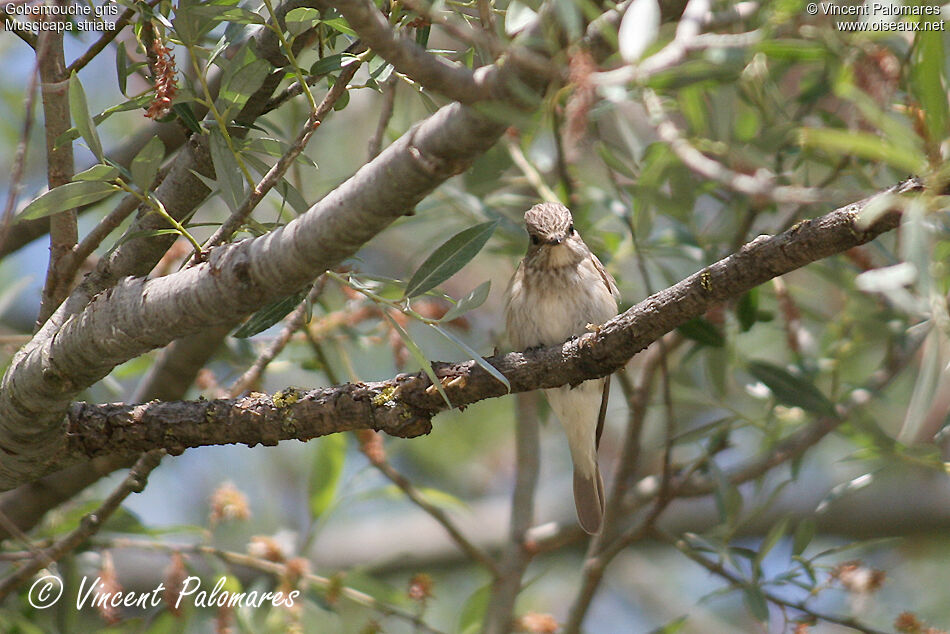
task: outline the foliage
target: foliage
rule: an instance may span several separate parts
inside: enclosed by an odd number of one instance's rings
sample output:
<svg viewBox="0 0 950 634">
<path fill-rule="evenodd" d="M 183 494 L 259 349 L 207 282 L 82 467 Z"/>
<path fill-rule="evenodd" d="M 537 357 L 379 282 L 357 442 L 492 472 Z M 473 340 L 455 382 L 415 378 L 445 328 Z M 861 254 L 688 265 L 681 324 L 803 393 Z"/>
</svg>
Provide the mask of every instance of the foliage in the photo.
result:
<svg viewBox="0 0 950 634">
<path fill-rule="evenodd" d="M 294 631 L 372 632 L 491 631 L 620 631 L 800 631 L 826 623 L 866 632 L 950 624 L 940 592 L 947 571 L 927 568 L 949 545 L 933 537 L 918 551 L 888 539 L 921 517 L 926 528 L 946 526 L 929 484 L 947 478 L 944 449 L 950 385 L 950 240 L 947 236 L 948 39 L 942 30 L 854 32 L 849 23 L 794 1 L 746 4 L 634 0 L 615 7 L 581 0 L 375 3 L 373 23 L 396 37 L 372 42 L 352 3 L 243 3 L 236 0 L 120 1 L 119 28 L 67 37 L 67 67 L 59 80 L 65 100 L 50 142 L 76 160 L 42 156 L 42 124 L 21 139 L 24 152 L 3 156 L 13 168 L 1 251 L 8 256 L 25 245 L 37 220 L 53 246 L 41 308 L 17 285 L 0 298 L 10 344 L 30 340 L 35 320 L 7 308 L 17 302 L 46 319 L 74 288 L 78 272 L 163 276 L 212 259 L 220 243 L 273 237 L 392 143 L 413 143 L 413 128 L 464 88 L 429 79 L 449 62 L 462 69 L 528 66 L 546 88 L 519 79 L 467 108 L 510 127 L 496 145 L 344 262 L 303 289 L 234 317 L 228 335 L 213 332 L 123 364 L 81 395 L 88 402 L 227 397 L 266 391 L 277 408 L 296 402 L 306 388 L 385 380 L 402 371 L 423 371 L 449 407 L 451 379 L 438 377 L 436 360 L 471 359 L 511 392 L 511 382 L 484 358 L 505 345 L 500 329 L 504 286 L 525 246 L 520 214 L 538 199 L 559 199 L 572 209 L 578 230 L 617 280 L 625 308 L 734 252 L 761 233 L 776 234 L 918 175 L 927 187 L 918 195 L 887 193 L 861 208 L 863 227 L 896 210 L 901 214 L 899 231 L 764 284 L 676 328 L 616 376 L 601 456 L 609 483 L 607 529 L 585 546 L 567 505 L 568 462 L 560 429 L 544 428 L 540 445 L 531 432 L 547 412 L 532 396 L 507 396 L 441 415 L 430 438 L 391 440 L 366 430 L 270 449 L 200 448 L 164 462 L 146 492 L 89 529 L 110 488 L 100 483 L 91 495 L 72 482 L 62 505 L 30 498 L 46 517 L 24 537 L 5 540 L 0 557 L 15 563 L 71 534 L 81 537 L 39 575 L 56 574 L 69 594 L 98 576 L 106 593 L 164 585 L 170 593 L 150 607 L 44 610 L 31 606 L 31 580 L 0 605 L 2 631 L 83 631 L 107 621 L 111 631 Z M 296 605 L 213 608 L 174 598 L 192 576 L 235 593 L 299 592 Z M 44 270 L 32 250 L 23 259 L 5 258 L 0 274 L 8 281 Z M 25 29 L 0 44 L 20 60 L 42 48 Z M 504 508 L 513 486 L 537 508 L 514 504 L 511 524 L 534 527 L 509 536 Z M 163 192 L 203 187 L 193 208 L 166 206 Z M 870 23 L 938 25 L 939 16 L 877 16 Z M 189 379 L 171 395 L 151 382 L 158 370 Z M 382 176 L 371 184 L 394 198 L 411 185 Z M 4 106 L 27 122 L 33 111 L 7 89 Z M 155 557 L 133 575 L 125 564 L 139 550 Z M 123 248 L 136 263 L 131 271 L 109 270 Z M 165 180 L 188 160 L 187 183 Z M 372 404 L 379 408 L 400 398 L 394 389 Z M 544 464 L 537 497 L 533 488 L 539 454 Z M 158 244 L 162 261 L 141 261 Z M 887 487 L 903 487 L 891 509 Z M 21 132 L 6 126 L 9 148 Z M 153 333 L 120 333 L 151 341 Z"/>
</svg>

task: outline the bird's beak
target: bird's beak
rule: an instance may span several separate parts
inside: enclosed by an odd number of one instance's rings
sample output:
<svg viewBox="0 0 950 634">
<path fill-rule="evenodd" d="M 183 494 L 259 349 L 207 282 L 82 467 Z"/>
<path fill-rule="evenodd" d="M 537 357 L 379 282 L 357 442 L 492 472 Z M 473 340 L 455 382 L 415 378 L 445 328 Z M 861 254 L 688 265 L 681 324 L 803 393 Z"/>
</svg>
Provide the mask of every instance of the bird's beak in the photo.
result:
<svg viewBox="0 0 950 634">
<path fill-rule="evenodd" d="M 554 246 L 561 244 L 563 240 L 563 237 L 556 237 L 549 239 L 547 242 L 549 245 Z"/>
</svg>

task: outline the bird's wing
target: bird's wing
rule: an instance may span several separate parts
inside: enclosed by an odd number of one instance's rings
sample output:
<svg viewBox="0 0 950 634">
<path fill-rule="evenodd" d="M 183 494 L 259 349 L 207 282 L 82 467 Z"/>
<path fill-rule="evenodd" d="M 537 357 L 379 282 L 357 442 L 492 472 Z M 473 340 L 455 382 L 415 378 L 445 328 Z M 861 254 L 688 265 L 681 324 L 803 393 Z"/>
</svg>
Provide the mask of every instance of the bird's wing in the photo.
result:
<svg viewBox="0 0 950 634">
<path fill-rule="evenodd" d="M 596 255 L 591 252 L 591 257 L 596 270 L 616 301 L 620 302 L 620 295 L 619 290 L 614 279 L 606 269 Z"/>
<path fill-rule="evenodd" d="M 609 376 L 604 379 L 604 385 L 597 423 L 595 441 L 595 451 L 598 449 L 604 426 L 609 397 L 610 381 L 610 377 Z"/>
</svg>

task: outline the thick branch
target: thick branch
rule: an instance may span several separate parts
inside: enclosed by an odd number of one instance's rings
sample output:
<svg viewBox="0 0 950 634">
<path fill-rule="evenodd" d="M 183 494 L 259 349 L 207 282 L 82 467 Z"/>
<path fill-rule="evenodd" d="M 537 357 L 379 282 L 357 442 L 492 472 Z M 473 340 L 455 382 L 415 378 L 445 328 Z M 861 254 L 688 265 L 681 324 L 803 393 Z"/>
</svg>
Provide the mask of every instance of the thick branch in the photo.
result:
<svg viewBox="0 0 950 634">
<path fill-rule="evenodd" d="M 505 127 L 456 104 L 444 108 L 414 128 L 295 221 L 260 238 L 214 249 L 207 262 L 165 277 L 149 280 L 127 278 L 94 298 L 84 310 L 65 319 L 52 337 L 36 339 L 19 352 L 4 378 L 0 402 L 0 446 L 6 454 L 0 466 L 0 487 L 6 489 L 67 465 L 53 459 L 64 447 L 60 416 L 79 391 L 102 378 L 118 364 L 181 337 L 212 326 L 232 324 L 265 303 L 291 293 L 352 254 L 384 228 L 405 213 L 444 180 L 468 168 L 475 158 L 492 146 Z"/>
<path fill-rule="evenodd" d="M 429 432 L 432 417 L 447 407 L 422 371 L 413 375 L 400 375 L 386 382 L 350 384 L 272 398 L 255 394 L 245 399 L 136 405 L 74 405 L 70 411 L 68 441 L 58 459 L 61 463 L 111 452 L 143 451 L 161 446 L 175 452 L 194 446 L 231 443 L 272 444 L 284 439 L 306 439 L 335 432 L 370 428 L 405 437 Z M 711 306 L 739 295 L 772 278 L 869 241 L 898 225 L 900 215 L 892 211 L 867 228 L 857 226 L 855 217 L 874 197 L 802 223 L 775 237 L 758 237 L 738 252 L 649 297 L 594 332 L 556 346 L 494 356 L 487 360 L 509 379 L 513 393 L 548 388 L 605 376 L 622 367 L 632 356 L 677 326 L 706 312 Z M 453 405 L 460 406 L 505 394 L 505 388 L 472 361 L 434 364 Z M 914 178 L 884 193 L 920 191 L 923 186 Z"/>
</svg>

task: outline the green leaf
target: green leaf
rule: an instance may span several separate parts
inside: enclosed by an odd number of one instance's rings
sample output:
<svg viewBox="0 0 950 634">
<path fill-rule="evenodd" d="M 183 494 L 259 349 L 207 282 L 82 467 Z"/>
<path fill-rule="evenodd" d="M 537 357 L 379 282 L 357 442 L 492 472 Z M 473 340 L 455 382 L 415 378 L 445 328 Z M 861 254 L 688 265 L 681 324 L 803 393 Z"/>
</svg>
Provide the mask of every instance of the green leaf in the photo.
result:
<svg viewBox="0 0 950 634">
<path fill-rule="evenodd" d="M 770 389 L 777 400 L 784 405 L 800 407 L 809 412 L 824 416 L 837 416 L 834 404 L 816 387 L 804 378 L 793 375 L 784 369 L 770 363 L 762 361 L 750 361 L 747 367 L 751 375 L 766 385 Z"/>
<path fill-rule="evenodd" d="M 119 188 L 115 186 L 101 181 L 80 181 L 67 183 L 47 192 L 32 202 L 17 216 L 17 220 L 30 220 L 47 216 L 95 202 L 106 197 Z"/>
<path fill-rule="evenodd" d="M 676 634 L 680 632 L 688 621 L 689 617 L 684 615 L 670 621 L 662 626 L 651 631 L 650 634 Z"/>
<path fill-rule="evenodd" d="M 177 103 L 172 106 L 172 110 L 186 126 L 192 132 L 200 134 L 202 130 L 200 123 L 189 105 L 185 103 Z"/>
<path fill-rule="evenodd" d="M 431 29 L 431 26 L 428 25 L 420 28 L 416 28 L 415 36 L 415 40 L 418 45 L 423 48 L 427 48 Z"/>
<path fill-rule="evenodd" d="M 786 533 L 789 523 L 789 517 L 784 517 L 772 526 L 760 546 L 755 558 L 756 566 L 760 565 L 764 558 Z"/>
<path fill-rule="evenodd" d="M 249 46 L 245 46 L 229 63 L 223 73 L 221 86 L 216 104 L 223 117 L 227 120 L 239 111 L 255 91 L 259 88 L 270 73 L 272 68 L 270 63 L 257 57 L 253 50 Z"/>
<path fill-rule="evenodd" d="M 763 623 L 768 622 L 769 616 L 768 606 L 764 595 L 759 587 L 755 586 L 747 586 L 743 588 L 743 595 L 744 603 L 752 616 Z"/>
<path fill-rule="evenodd" d="M 718 328 L 706 319 L 702 317 L 697 317 L 677 327 L 677 331 L 685 337 L 692 340 L 711 347 L 721 347 L 725 345 L 725 340 Z"/>
<path fill-rule="evenodd" d="M 310 75 L 325 75 L 341 69 L 343 65 L 344 54 L 337 54 L 326 56 L 318 60 L 310 67 Z"/>
<path fill-rule="evenodd" d="M 439 321 L 443 323 L 448 323 L 459 317 L 469 311 L 481 306 L 487 298 L 489 294 L 491 281 L 487 280 L 481 284 L 460 300 L 448 311 L 443 316 Z"/>
<path fill-rule="evenodd" d="M 263 331 L 277 323 L 293 310 L 307 296 L 307 290 L 279 299 L 265 306 L 252 315 L 249 319 L 231 335 L 236 338 L 248 338 Z"/>
<path fill-rule="evenodd" d="M 413 275 L 407 285 L 404 297 L 411 298 L 422 294 L 434 288 L 448 279 L 466 265 L 485 245 L 497 226 L 497 221 L 490 221 L 473 226 L 458 233 L 441 245 L 423 262 Z"/>
<path fill-rule="evenodd" d="M 128 56 L 126 51 L 124 42 L 119 41 L 116 46 L 115 60 L 118 86 L 122 94 L 126 96 L 127 82 L 127 78 L 129 73 L 128 62 Z"/>
<path fill-rule="evenodd" d="M 319 439 L 318 447 L 311 471 L 309 501 L 310 511 L 313 518 L 317 518 L 323 515 L 332 504 L 335 498 L 344 467 L 347 445 L 347 435 L 340 433 L 334 433 Z"/>
<path fill-rule="evenodd" d="M 792 552 L 793 556 L 800 556 L 811 542 L 815 534 L 816 526 L 814 519 L 809 517 L 799 522 L 794 535 L 793 546 Z"/>
<path fill-rule="evenodd" d="M 714 497 L 721 522 L 728 525 L 735 525 L 742 511 L 743 503 L 742 496 L 736 485 L 729 480 L 714 461 L 710 461 L 709 465 L 710 471 L 716 482 Z"/>
<path fill-rule="evenodd" d="M 759 309 L 759 293 L 757 287 L 742 295 L 736 307 L 736 314 L 742 331 L 745 332 L 751 329 L 758 317 Z"/>
<path fill-rule="evenodd" d="M 491 593 L 492 588 L 492 584 L 490 583 L 481 587 L 468 597 L 459 612 L 459 618 L 457 630 L 460 634 L 473 634 L 481 630 L 482 623 Z"/>
<path fill-rule="evenodd" d="M 165 146 L 159 137 L 155 136 L 151 138 L 133 159 L 130 168 L 133 181 L 143 192 L 149 190 L 154 180 L 165 154 Z"/>
<path fill-rule="evenodd" d="M 802 128 L 799 133 L 799 141 L 804 147 L 820 149 L 838 156 L 854 156 L 888 164 L 903 172 L 914 174 L 925 172 L 927 165 L 926 157 L 922 154 L 894 144 L 871 133 L 822 128 Z"/>
<path fill-rule="evenodd" d="M 420 366 L 445 401 L 449 408 L 454 407 L 448 397 L 438 377 L 436 376 L 431 363 L 426 357 L 418 346 L 401 326 L 389 315 L 387 311 L 383 311 L 383 315 L 400 337 L 406 346 L 412 356 Z"/>
<path fill-rule="evenodd" d="M 846 482 L 834 486 L 815 508 L 815 513 L 818 514 L 825 512 L 833 503 L 842 498 L 865 488 L 873 484 L 875 476 L 875 472 L 860 475 Z"/>
<path fill-rule="evenodd" d="M 261 25 L 266 24 L 266 20 L 260 15 L 244 8 L 236 6 L 227 6 L 208 4 L 192 6 L 189 10 L 192 14 L 208 18 L 213 22 L 224 22 L 242 24 L 257 24 Z"/>
<path fill-rule="evenodd" d="M 288 12 L 285 17 L 288 32 L 295 37 L 306 31 L 319 21 L 320 17 L 320 12 L 316 9 L 309 7 L 298 7 Z"/>
<path fill-rule="evenodd" d="M 357 37 L 355 32 L 342 17 L 338 17 L 327 20 L 322 20 L 322 23 L 335 30 L 351 37 Z"/>
<path fill-rule="evenodd" d="M 510 393 L 511 389 L 509 380 L 475 351 L 461 340 L 446 330 L 433 324 L 430 326 L 462 350 L 468 355 L 482 368 L 506 387 L 506 391 Z"/>
<path fill-rule="evenodd" d="M 210 149 L 216 176 L 216 180 L 222 196 L 231 211 L 235 211 L 241 204 L 244 198 L 244 180 L 242 172 L 234 155 L 228 147 L 227 141 L 219 129 L 213 128 L 210 135 Z"/>
<path fill-rule="evenodd" d="M 100 124 L 111 115 L 120 112 L 144 108 L 152 99 L 152 95 L 148 94 L 144 94 L 111 107 L 94 116 L 93 120 L 96 125 Z M 79 138 L 80 134 L 76 127 L 73 127 L 68 130 L 57 137 L 54 143 L 56 148 L 68 142 Z"/>
<path fill-rule="evenodd" d="M 117 168 L 110 165 L 101 164 L 97 164 L 73 176 L 72 181 L 99 181 L 106 182 L 113 181 L 120 172 Z"/>
<path fill-rule="evenodd" d="M 99 161 L 103 161 L 103 152 L 100 140 L 96 130 L 96 126 L 89 113 L 86 96 L 77 74 L 74 71 L 69 80 L 69 107 L 71 116 L 79 133 L 85 141 L 87 145 Z"/>
<path fill-rule="evenodd" d="M 947 83 L 944 71 L 945 57 L 943 32 L 939 31 L 922 31 L 914 34 L 914 52 L 910 75 L 910 85 L 921 106 L 929 135 L 929 140 L 936 145 L 946 137 L 948 122 Z"/>
</svg>

